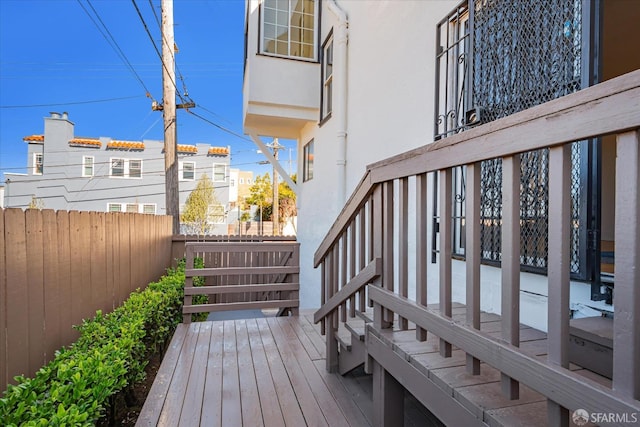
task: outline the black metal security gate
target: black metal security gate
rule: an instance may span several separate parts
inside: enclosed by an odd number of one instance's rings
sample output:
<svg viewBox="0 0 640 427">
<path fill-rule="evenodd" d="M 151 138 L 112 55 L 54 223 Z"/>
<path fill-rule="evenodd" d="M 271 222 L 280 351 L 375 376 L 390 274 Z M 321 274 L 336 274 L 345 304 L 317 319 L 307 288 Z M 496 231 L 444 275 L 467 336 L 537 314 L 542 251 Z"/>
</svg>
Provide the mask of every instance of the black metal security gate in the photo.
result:
<svg viewBox="0 0 640 427">
<path fill-rule="evenodd" d="M 589 55 L 583 24 L 585 13 L 582 0 L 546 0 L 533 2 L 524 0 L 469 0 L 458 7 L 437 26 L 437 43 L 435 139 L 439 139 L 465 130 L 473 126 L 496 120 L 576 91 L 589 84 L 591 70 L 584 58 Z M 521 154 L 521 264 L 524 271 L 546 272 L 548 257 L 547 227 L 548 221 L 548 149 Z M 573 222 L 571 248 L 571 271 L 574 278 L 587 279 L 587 267 L 588 231 L 591 227 L 586 195 L 589 188 L 589 142 L 583 141 L 572 144 L 572 202 Z M 481 254 L 484 262 L 498 264 L 501 259 L 501 200 L 502 170 L 501 159 L 483 162 L 481 170 Z M 455 251 L 464 257 L 464 192 L 465 170 L 461 168 L 454 172 L 454 215 Z"/>
</svg>

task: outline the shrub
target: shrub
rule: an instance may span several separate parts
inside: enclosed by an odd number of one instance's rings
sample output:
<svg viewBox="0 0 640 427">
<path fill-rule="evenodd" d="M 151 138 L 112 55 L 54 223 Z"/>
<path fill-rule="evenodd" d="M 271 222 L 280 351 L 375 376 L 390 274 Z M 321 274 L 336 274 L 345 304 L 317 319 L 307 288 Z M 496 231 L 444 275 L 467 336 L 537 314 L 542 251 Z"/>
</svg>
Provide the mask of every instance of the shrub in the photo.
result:
<svg viewBox="0 0 640 427">
<path fill-rule="evenodd" d="M 40 369 L 33 378 L 15 377 L 17 385 L 10 385 L 0 400 L 0 425 L 13 426 L 91 426 L 103 415 L 110 399 L 117 393 L 144 378 L 146 364 L 150 354 L 161 350 L 181 319 L 184 279 L 184 262 L 176 269 L 171 269 L 157 282 L 151 283 L 144 291 L 136 290 L 122 305 L 106 316 L 99 311 L 94 318 L 86 320 L 79 326 L 80 338 L 68 348 L 60 349 L 52 361 Z"/>
</svg>

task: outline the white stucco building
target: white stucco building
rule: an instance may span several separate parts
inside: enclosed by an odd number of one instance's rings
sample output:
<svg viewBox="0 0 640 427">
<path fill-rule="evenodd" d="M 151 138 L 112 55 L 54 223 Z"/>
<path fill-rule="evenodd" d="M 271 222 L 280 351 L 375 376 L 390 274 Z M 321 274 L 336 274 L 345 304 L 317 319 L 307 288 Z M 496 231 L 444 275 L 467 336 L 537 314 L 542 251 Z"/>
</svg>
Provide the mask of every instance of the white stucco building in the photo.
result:
<svg viewBox="0 0 640 427">
<path fill-rule="evenodd" d="M 246 14 L 246 50 L 244 84 L 244 131 L 255 139 L 261 136 L 297 139 L 298 143 L 298 239 L 301 244 L 301 303 L 304 308 L 320 306 L 320 272 L 313 268 L 313 254 L 365 172 L 367 165 L 493 120 L 640 68 L 639 56 L 626 53 L 619 40 L 640 37 L 635 21 L 640 9 L 637 3 L 614 0 L 599 3 L 562 0 L 541 2 L 465 1 L 248 0 Z M 575 317 L 611 312 L 613 208 L 614 179 L 610 172 L 616 152 L 605 138 L 576 144 L 573 149 L 574 175 L 573 209 L 576 226 L 573 238 L 571 299 Z M 546 330 L 546 231 L 545 156 L 536 154 L 523 167 L 523 188 L 535 188 L 535 196 L 522 198 L 522 277 L 521 290 L 522 318 L 535 327 Z M 481 309 L 500 313 L 500 243 L 493 238 L 500 223 L 500 203 L 487 197 L 482 201 L 485 213 Z M 464 212 L 461 206 L 453 206 L 458 239 L 453 243 L 459 258 L 454 263 L 454 283 L 464 277 Z M 491 177 L 501 175 L 489 165 L 483 168 L 483 195 L 490 194 Z M 437 207 L 430 201 L 433 220 L 428 223 L 429 236 L 437 235 Z M 464 171 L 456 172 L 457 198 L 464 199 Z M 454 300 L 464 302 L 464 287 L 454 287 Z M 438 268 L 429 268 L 430 283 L 437 283 Z M 435 238 L 430 249 L 436 251 Z M 435 185 L 430 174 L 429 185 Z"/>
</svg>

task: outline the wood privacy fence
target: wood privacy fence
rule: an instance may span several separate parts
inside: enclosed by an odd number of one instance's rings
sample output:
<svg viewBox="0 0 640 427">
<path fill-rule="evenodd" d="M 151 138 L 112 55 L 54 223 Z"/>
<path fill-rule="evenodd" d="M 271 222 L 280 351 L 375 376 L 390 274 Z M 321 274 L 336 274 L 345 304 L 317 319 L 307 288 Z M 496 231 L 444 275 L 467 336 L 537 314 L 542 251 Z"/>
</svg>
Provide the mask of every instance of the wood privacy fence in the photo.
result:
<svg viewBox="0 0 640 427">
<path fill-rule="evenodd" d="M 171 217 L 139 214 L 41 210 L 0 209 L 0 391 L 4 391 L 15 375 L 32 376 L 44 364 L 52 359 L 56 350 L 73 342 L 79 334 L 71 327 L 94 315 L 97 309 L 108 313 L 122 303 L 134 289 L 141 288 L 162 276 L 171 261 Z"/>
<path fill-rule="evenodd" d="M 271 242 L 228 242 L 186 242 L 185 297 L 183 308 L 183 323 L 190 323 L 192 313 L 248 309 L 265 309 L 274 308 L 285 309 L 297 316 L 299 303 L 299 243 L 287 241 Z M 193 304 L 194 295 L 208 295 L 208 304 Z M 195 277 L 204 277 L 204 286 L 193 287 Z M 202 258 L 205 268 L 195 268 L 194 258 Z"/>
</svg>

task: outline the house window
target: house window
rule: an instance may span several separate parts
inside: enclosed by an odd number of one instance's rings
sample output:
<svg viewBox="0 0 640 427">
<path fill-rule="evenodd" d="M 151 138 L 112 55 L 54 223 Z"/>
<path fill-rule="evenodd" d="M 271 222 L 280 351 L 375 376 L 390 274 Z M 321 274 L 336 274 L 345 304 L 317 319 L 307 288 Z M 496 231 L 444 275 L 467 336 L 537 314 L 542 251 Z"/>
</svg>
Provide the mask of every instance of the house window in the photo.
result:
<svg viewBox="0 0 640 427">
<path fill-rule="evenodd" d="M 43 173 L 43 154 L 41 153 L 34 153 L 33 160 L 33 174 L 36 175 L 42 175 Z"/>
<path fill-rule="evenodd" d="M 110 161 L 110 177 L 136 178 L 142 178 L 142 160 L 136 159 L 112 158 Z"/>
<path fill-rule="evenodd" d="M 322 97 L 322 119 L 329 117 L 332 111 L 332 85 L 333 63 L 333 36 L 330 34 L 323 46 L 322 73 L 323 90 Z"/>
<path fill-rule="evenodd" d="M 93 177 L 94 173 L 94 157 L 92 156 L 83 156 L 83 163 L 82 176 L 85 177 Z"/>
<path fill-rule="evenodd" d="M 114 177 L 124 177 L 125 175 L 125 159 L 124 159 L 118 158 L 120 159 L 111 159 L 111 176 Z"/>
<path fill-rule="evenodd" d="M 131 213 L 138 213 L 138 204 L 126 204 L 126 212 Z"/>
<path fill-rule="evenodd" d="M 314 149 L 314 140 L 312 140 L 304 146 L 303 153 L 303 182 L 310 181 L 313 177 L 313 171 Z"/>
<path fill-rule="evenodd" d="M 242 178 L 239 178 L 239 184 L 242 185 L 244 184 L 244 178 L 240 177 Z"/>
<path fill-rule="evenodd" d="M 180 172 L 181 180 L 189 181 L 193 181 L 195 178 L 195 162 L 181 162 L 180 165 Z"/>
<path fill-rule="evenodd" d="M 142 161 L 140 160 L 129 160 L 129 177 L 132 178 L 141 178 L 142 170 Z"/>
<path fill-rule="evenodd" d="M 225 182 L 226 180 L 226 165 L 224 164 L 214 164 L 213 169 L 213 181 L 216 182 Z"/>
<path fill-rule="evenodd" d="M 156 205 L 154 204 L 144 204 L 142 213 L 147 214 L 155 214 L 156 212 Z"/>
<path fill-rule="evenodd" d="M 122 211 L 122 207 L 120 203 L 109 203 L 108 206 L 108 212 L 120 212 Z"/>
<path fill-rule="evenodd" d="M 247 184 L 250 185 L 252 184 L 252 180 L 251 178 L 247 178 Z"/>
<path fill-rule="evenodd" d="M 308 59 L 312 60 L 316 58 L 315 45 L 315 30 L 317 26 L 317 6 L 319 2 L 314 0 L 264 0 L 261 11 L 262 29 L 261 52 L 275 55 Z"/>
</svg>

